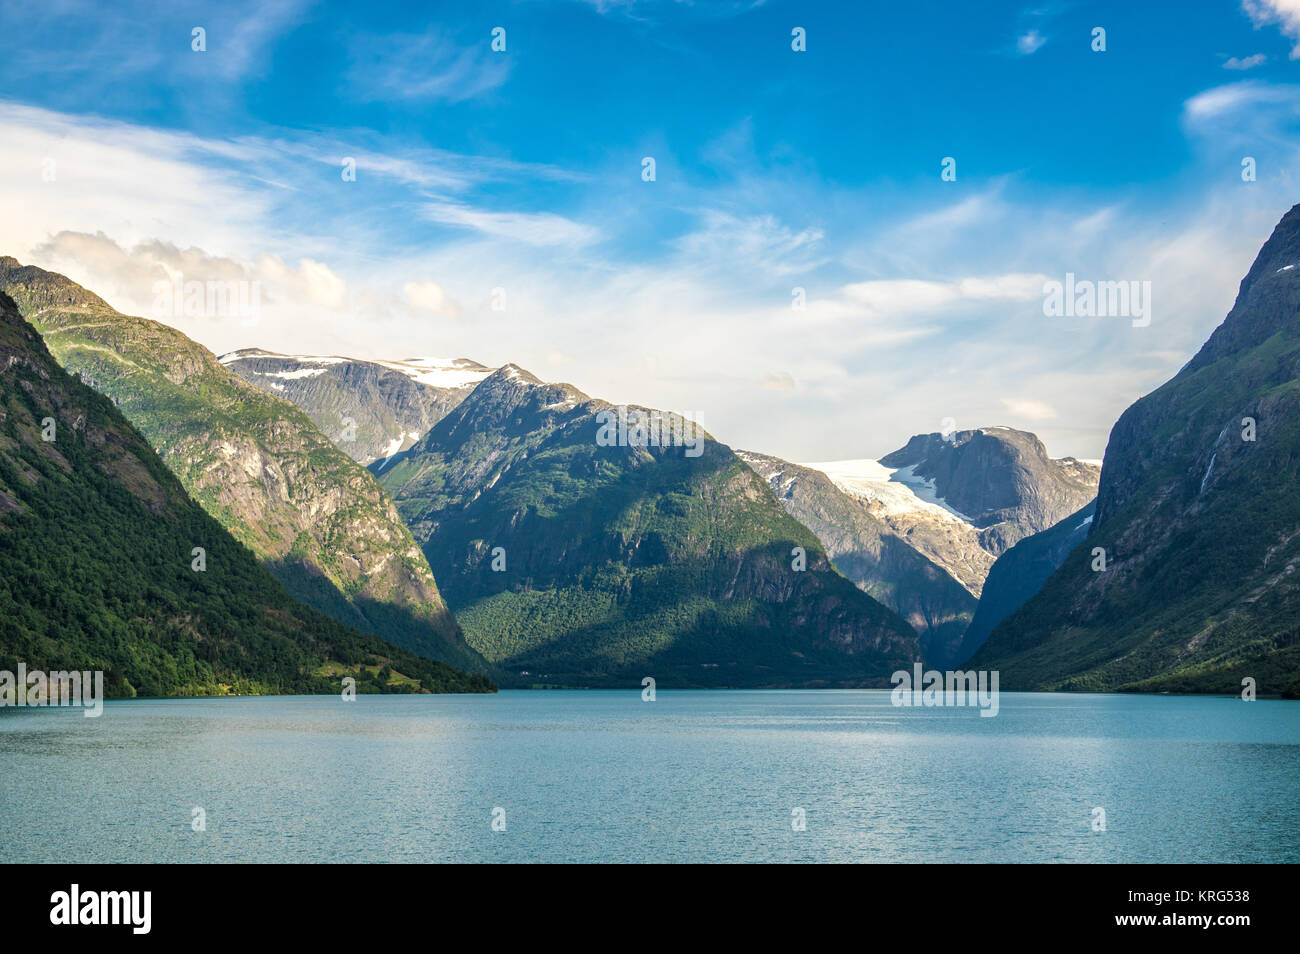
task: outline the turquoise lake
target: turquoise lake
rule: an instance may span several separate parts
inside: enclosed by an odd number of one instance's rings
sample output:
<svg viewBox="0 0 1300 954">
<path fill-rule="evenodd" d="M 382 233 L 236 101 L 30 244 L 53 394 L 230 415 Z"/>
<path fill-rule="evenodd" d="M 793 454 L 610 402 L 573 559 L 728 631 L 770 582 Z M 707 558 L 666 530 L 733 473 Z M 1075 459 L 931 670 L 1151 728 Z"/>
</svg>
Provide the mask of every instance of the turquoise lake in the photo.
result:
<svg viewBox="0 0 1300 954">
<path fill-rule="evenodd" d="M 1293 862 L 1300 861 L 1300 702 L 1197 697 L 1002 693 L 996 718 L 980 717 L 977 708 L 895 708 L 886 691 L 660 691 L 655 702 L 643 702 L 639 687 L 623 692 L 506 691 L 492 696 L 277 697 L 109 702 L 98 720 L 73 709 L 0 709 L 0 862 Z M 194 808 L 205 812 L 206 831 L 193 831 Z M 1093 830 L 1098 807 L 1105 812 L 1106 831 Z M 794 829 L 801 808 L 806 830 Z"/>
</svg>

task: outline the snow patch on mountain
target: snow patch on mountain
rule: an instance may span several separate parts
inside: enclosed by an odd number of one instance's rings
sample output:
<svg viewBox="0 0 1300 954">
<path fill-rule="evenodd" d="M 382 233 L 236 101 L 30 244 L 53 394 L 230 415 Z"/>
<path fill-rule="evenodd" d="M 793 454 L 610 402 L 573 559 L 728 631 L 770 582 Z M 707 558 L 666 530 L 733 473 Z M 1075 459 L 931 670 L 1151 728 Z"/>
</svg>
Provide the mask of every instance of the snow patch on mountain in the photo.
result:
<svg viewBox="0 0 1300 954">
<path fill-rule="evenodd" d="M 937 493 L 934 482 L 914 474 L 915 467 L 891 468 L 872 458 L 836 461 L 805 463 L 800 465 L 826 474 L 836 485 L 846 492 L 874 502 L 883 507 L 886 515 L 926 514 L 941 519 L 971 524 L 971 518 L 948 505 Z"/>
<path fill-rule="evenodd" d="M 332 356 L 281 354 L 257 348 L 248 348 L 223 355 L 217 360 L 225 366 L 246 359 L 274 359 L 293 362 L 305 366 L 294 371 L 261 372 L 266 376 L 290 379 L 309 377 L 323 373 L 331 365 L 366 362 L 399 372 L 422 384 L 442 389 L 457 389 L 475 386 L 495 371 L 466 358 L 415 357 L 398 360 L 373 360 Z"/>
<path fill-rule="evenodd" d="M 453 389 L 475 386 L 495 371 L 464 358 L 417 357 L 400 360 L 379 360 L 372 362 L 386 368 L 405 374 L 420 383 L 438 388 Z"/>
<path fill-rule="evenodd" d="M 323 367 L 309 367 L 290 371 L 264 372 L 264 375 L 283 379 L 290 380 L 312 377 L 325 373 L 327 369 Z"/>
</svg>

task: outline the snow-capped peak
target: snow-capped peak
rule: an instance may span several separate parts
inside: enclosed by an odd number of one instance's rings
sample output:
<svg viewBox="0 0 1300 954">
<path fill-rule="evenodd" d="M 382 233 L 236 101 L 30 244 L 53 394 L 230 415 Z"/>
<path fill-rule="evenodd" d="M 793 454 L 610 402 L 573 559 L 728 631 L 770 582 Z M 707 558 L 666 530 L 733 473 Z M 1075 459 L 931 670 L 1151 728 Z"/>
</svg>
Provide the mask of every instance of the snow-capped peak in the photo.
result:
<svg viewBox="0 0 1300 954">
<path fill-rule="evenodd" d="M 837 461 L 804 463 L 799 465 L 823 472 L 841 489 L 855 496 L 876 502 L 884 507 L 887 515 L 923 512 L 945 519 L 971 523 L 971 518 L 947 504 L 945 500 L 937 495 L 934 482 L 916 475 L 914 466 L 890 468 L 873 459 L 856 459 Z"/>
<path fill-rule="evenodd" d="M 391 370 L 401 372 L 419 383 L 440 388 L 460 388 L 475 386 L 495 371 L 466 358 L 414 357 L 398 361 L 378 360 L 373 362 Z"/>
</svg>

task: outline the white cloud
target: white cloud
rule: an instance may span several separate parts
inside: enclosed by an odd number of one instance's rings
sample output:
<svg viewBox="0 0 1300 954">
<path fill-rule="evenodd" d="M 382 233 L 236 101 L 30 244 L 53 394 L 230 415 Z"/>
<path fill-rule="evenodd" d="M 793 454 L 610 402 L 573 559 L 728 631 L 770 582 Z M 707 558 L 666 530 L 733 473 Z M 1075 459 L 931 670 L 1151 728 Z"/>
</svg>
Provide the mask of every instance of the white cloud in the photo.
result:
<svg viewBox="0 0 1300 954">
<path fill-rule="evenodd" d="M 760 385 L 763 389 L 781 391 L 793 391 L 795 388 L 795 382 L 792 376 L 787 373 L 779 372 L 780 373 L 768 374 L 762 380 Z"/>
<path fill-rule="evenodd" d="M 1047 38 L 1041 35 L 1038 30 L 1032 29 L 1018 37 L 1017 42 L 1017 51 L 1022 55 L 1032 55 L 1046 43 Z"/>
<path fill-rule="evenodd" d="M 211 337 L 214 324 L 230 318 L 229 327 L 238 327 L 237 316 L 209 315 L 198 320 L 154 313 L 159 284 L 180 285 L 190 282 L 245 283 L 250 289 L 255 283 L 263 311 L 269 319 L 290 320 L 310 315 L 319 322 L 319 309 L 339 310 L 348 306 L 348 284 L 326 264 L 305 257 L 292 267 L 273 254 L 262 254 L 253 262 L 212 254 L 198 247 L 181 248 L 163 240 L 144 241 L 127 249 L 102 232 L 93 234 L 63 230 L 35 246 L 29 253 L 17 255 L 22 262 L 60 272 L 100 295 L 121 312 L 164 320 L 201 339 Z"/>
<path fill-rule="evenodd" d="M 707 210 L 700 214 L 701 226 L 673 243 L 688 259 L 703 263 L 727 262 L 770 274 L 784 275 L 806 271 L 817 263 L 817 247 L 824 237 L 822 229 L 810 226 L 795 232 L 771 214 L 740 216 L 718 210 Z"/>
<path fill-rule="evenodd" d="M 1267 83 L 1256 80 L 1245 80 L 1208 89 L 1191 97 L 1184 103 L 1184 115 L 1192 120 L 1201 122 L 1239 114 L 1246 109 L 1281 105 L 1295 107 L 1300 104 L 1300 86 Z"/>
<path fill-rule="evenodd" d="M 1000 300 L 1025 302 L 1041 298 L 1045 275 L 1007 274 L 984 277 L 972 277 L 946 282 L 904 279 L 867 281 L 847 285 L 843 290 L 846 297 L 874 316 L 905 316 L 947 308 L 963 302 L 986 302 Z"/>
<path fill-rule="evenodd" d="M 423 282 L 409 282 L 403 285 L 403 292 L 409 305 L 414 309 L 435 314 L 442 313 L 448 304 L 446 294 L 441 285 L 431 281 Z"/>
<path fill-rule="evenodd" d="M 1231 57 L 1226 60 L 1223 65 L 1225 69 L 1242 71 L 1250 69 L 1262 64 L 1267 60 L 1267 56 L 1262 53 L 1257 53 L 1243 58 Z"/>
<path fill-rule="evenodd" d="M 1243 0 L 1242 5 L 1243 9 L 1250 17 L 1256 28 L 1266 25 L 1277 24 L 1283 34 L 1296 43 L 1290 54 L 1290 59 L 1300 59 L 1300 0 Z"/>
<path fill-rule="evenodd" d="M 662 179 L 660 209 L 672 207 L 672 228 L 645 228 L 644 201 L 574 189 L 578 201 L 509 211 L 482 207 L 488 184 L 509 181 L 512 194 L 559 195 L 562 171 L 466 156 L 404 151 L 378 139 L 351 146 L 291 132 L 234 141 L 211 140 L 0 104 L 0 134 L 12 174 L 0 179 L 0 252 L 63 271 L 126 311 L 148 312 L 152 282 L 170 269 L 267 282 L 262 323 L 175 322 L 180 329 L 219 353 L 241 347 L 368 357 L 455 353 L 495 366 L 510 360 L 604 398 L 698 413 L 722 440 L 795 459 L 876 456 L 949 416 L 974 426 L 1020 414 L 1058 455 L 1099 457 L 1111 424 L 1131 401 L 1166 380 L 1221 320 L 1253 255 L 1296 191 L 1280 172 L 1248 186 L 1226 175 L 1222 124 L 1264 112 L 1289 114 L 1294 93 L 1250 85 L 1206 91 L 1188 101 L 1184 120 L 1208 154 L 1204 179 L 1174 200 L 1116 190 L 1043 197 L 1006 178 L 972 194 L 907 195 L 885 215 L 878 195 L 831 190 L 783 170 L 739 169 L 734 188 L 701 190 Z M 1067 270 L 1090 279 L 1151 279 L 1154 289 L 1152 326 L 1139 331 L 1125 322 L 1047 322 L 1040 307 L 1043 275 L 1059 279 Z M 1295 167 L 1295 137 L 1276 136 L 1275 171 Z M 361 172 L 356 184 L 339 182 L 337 156 L 357 155 Z M 40 182 L 42 157 L 59 156 L 57 182 Z M 807 288 L 806 310 L 791 308 L 794 285 Z M 491 308 L 497 286 L 509 293 L 504 312 Z M 330 190 L 361 189 L 354 204 Z"/>
<path fill-rule="evenodd" d="M 430 202 L 423 207 L 424 214 L 432 221 L 467 228 L 490 236 L 537 246 L 584 245 L 596 242 L 602 236 L 598 228 L 573 221 L 555 213 L 503 212 L 487 211 L 452 202 Z"/>
<path fill-rule="evenodd" d="M 1039 422 L 1052 420 L 1058 417 L 1057 411 L 1045 402 L 1035 399 L 1002 397 L 1001 402 L 1008 411 L 1020 418 L 1034 422 Z"/>
</svg>

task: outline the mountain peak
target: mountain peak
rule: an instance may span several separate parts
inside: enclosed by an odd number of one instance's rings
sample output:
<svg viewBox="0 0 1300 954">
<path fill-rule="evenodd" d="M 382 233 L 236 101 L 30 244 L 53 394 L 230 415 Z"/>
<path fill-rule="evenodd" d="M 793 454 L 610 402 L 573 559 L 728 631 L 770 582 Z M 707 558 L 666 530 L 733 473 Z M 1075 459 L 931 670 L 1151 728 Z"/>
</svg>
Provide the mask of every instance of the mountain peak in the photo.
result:
<svg viewBox="0 0 1300 954">
<path fill-rule="evenodd" d="M 1300 203 L 1290 209 L 1278 222 L 1269 238 L 1261 248 L 1250 270 L 1241 283 L 1241 293 L 1245 292 L 1265 276 L 1293 270 L 1300 266 Z"/>
<path fill-rule="evenodd" d="M 1226 357 L 1237 355 L 1262 343 L 1280 331 L 1289 330 L 1294 323 L 1300 306 L 1300 204 L 1296 204 L 1282 217 L 1261 249 L 1248 273 L 1242 281 L 1233 307 L 1202 348 L 1186 366 L 1190 372 Z"/>
<path fill-rule="evenodd" d="M 48 307 L 92 307 L 116 312 L 103 299 L 62 275 L 29 265 L 25 266 L 12 256 L 1 256 L 0 261 L 0 281 L 21 309 L 28 311 L 34 309 L 38 311 Z"/>
<path fill-rule="evenodd" d="M 470 397 L 479 403 L 500 402 L 505 394 L 514 395 L 508 401 L 516 405 L 531 404 L 539 409 L 584 404 L 593 399 L 573 385 L 565 382 L 546 382 L 515 363 L 507 363 L 486 377 Z"/>
<path fill-rule="evenodd" d="M 525 369 L 514 363 L 506 363 L 489 377 L 503 380 L 533 385 L 543 385 L 543 381 Z"/>
<path fill-rule="evenodd" d="M 998 425 L 948 433 L 935 433 L 913 436 L 905 446 L 879 459 L 881 465 L 906 471 L 910 479 L 926 481 L 931 492 L 983 530 L 981 544 L 996 556 L 1026 534 L 1042 531 L 1086 504 L 1096 493 L 1100 469 L 1072 458 L 1058 460 L 1050 458 L 1041 440 L 1033 433 Z"/>
</svg>

